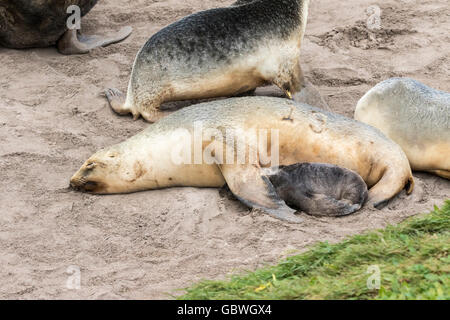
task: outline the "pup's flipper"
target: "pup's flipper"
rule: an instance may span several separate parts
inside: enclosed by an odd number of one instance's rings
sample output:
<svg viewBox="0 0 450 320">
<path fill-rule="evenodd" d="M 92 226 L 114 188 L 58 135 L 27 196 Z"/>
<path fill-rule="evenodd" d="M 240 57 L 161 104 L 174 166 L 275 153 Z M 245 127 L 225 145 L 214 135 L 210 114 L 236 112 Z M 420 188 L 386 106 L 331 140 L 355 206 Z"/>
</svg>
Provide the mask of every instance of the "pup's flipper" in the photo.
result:
<svg viewBox="0 0 450 320">
<path fill-rule="evenodd" d="M 354 213 L 360 210 L 364 203 L 358 203 L 354 204 L 349 201 L 342 200 L 338 200 L 332 197 L 325 195 L 316 195 L 309 199 L 302 204 L 302 205 L 311 210 L 305 210 L 306 213 L 315 216 L 319 216 L 340 217 L 349 215 Z M 308 201 L 311 202 L 308 207 Z"/>
</svg>

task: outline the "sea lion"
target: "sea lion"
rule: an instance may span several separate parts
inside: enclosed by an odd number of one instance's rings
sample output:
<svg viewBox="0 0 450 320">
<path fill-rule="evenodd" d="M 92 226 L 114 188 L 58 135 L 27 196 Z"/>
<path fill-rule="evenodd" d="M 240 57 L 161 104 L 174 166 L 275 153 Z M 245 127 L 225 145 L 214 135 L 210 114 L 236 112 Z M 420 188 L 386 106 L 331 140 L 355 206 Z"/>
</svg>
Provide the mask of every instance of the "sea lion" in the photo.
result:
<svg viewBox="0 0 450 320">
<path fill-rule="evenodd" d="M 358 103 L 355 112 L 355 119 L 366 123 L 379 129 L 387 136 L 400 145 L 406 154 L 414 171 L 424 171 L 436 174 L 450 180 L 450 93 L 431 88 L 415 80 L 408 78 L 392 78 L 380 83 L 364 95 Z"/>
<path fill-rule="evenodd" d="M 66 12 L 70 6 L 75 5 L 79 7 L 81 11 L 81 16 L 86 15 L 96 4 L 98 0 L 68 0 L 64 1 L 58 0 L 0 0 L 0 45 L 9 48 L 19 49 L 51 46 L 57 44 L 58 50 L 64 54 L 79 54 L 86 53 L 97 47 L 104 46 L 122 41 L 130 35 L 132 28 L 128 27 L 123 28 L 117 33 L 104 37 L 82 35 L 78 33 L 76 29 L 69 30 L 67 26 L 67 21 L 70 15 Z"/>
<path fill-rule="evenodd" d="M 361 209 L 368 198 L 368 191 L 367 186 L 362 178 L 356 173 L 350 170 L 333 165 L 316 163 L 303 163 L 282 167 L 272 173 L 267 174 L 279 197 L 285 201 L 287 205 L 311 215 L 318 216 L 343 216 L 352 214 Z"/>
<path fill-rule="evenodd" d="M 300 51 L 307 21 L 309 0 L 241 0 L 231 6 L 207 10 L 190 15 L 166 27 L 151 37 L 138 53 L 133 66 L 126 96 L 117 89 L 106 89 L 105 94 L 111 107 L 118 114 L 132 114 L 136 120 L 141 116 L 150 122 L 155 122 L 165 114 L 159 108 L 163 102 L 233 96 L 251 91 L 258 87 L 269 84 L 274 84 L 283 90 L 288 97 L 294 97 L 306 86 L 300 64 Z"/>
<path fill-rule="evenodd" d="M 221 187 L 226 183 L 237 198 L 250 207 L 262 210 L 278 218 L 296 223 L 298 218 L 278 195 L 268 177 L 262 172 L 262 168 L 306 162 L 316 162 L 333 164 L 357 172 L 370 188 L 369 202 L 379 209 L 408 185 L 408 193 L 412 193 L 414 182 L 408 160 L 400 147 L 382 134 L 379 130 L 351 119 L 287 99 L 270 97 L 241 97 L 204 103 L 182 109 L 168 116 L 125 142 L 98 152 L 88 159 L 71 180 L 71 186 L 79 190 L 100 194 L 124 193 L 172 187 Z M 256 132 L 265 132 L 267 141 L 255 139 Z M 210 158 L 203 156 L 210 154 Z"/>
</svg>

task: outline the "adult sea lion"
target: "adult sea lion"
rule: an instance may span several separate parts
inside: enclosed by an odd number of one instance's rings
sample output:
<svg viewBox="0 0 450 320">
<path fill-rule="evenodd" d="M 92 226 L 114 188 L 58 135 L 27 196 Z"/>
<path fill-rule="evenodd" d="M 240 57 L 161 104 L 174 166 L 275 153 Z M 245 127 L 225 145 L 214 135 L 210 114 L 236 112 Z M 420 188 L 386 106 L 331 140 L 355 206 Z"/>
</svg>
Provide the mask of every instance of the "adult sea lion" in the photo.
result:
<svg viewBox="0 0 450 320">
<path fill-rule="evenodd" d="M 309 0 L 241 0 L 231 6 L 203 11 L 188 16 L 166 27 L 151 37 L 139 52 L 135 60 L 126 96 L 116 89 L 107 89 L 105 93 L 112 109 L 119 114 L 132 114 L 135 119 L 141 116 L 150 122 L 155 122 L 164 115 L 159 109 L 162 103 L 170 101 L 210 98 L 238 95 L 267 84 L 273 84 L 279 87 L 290 97 L 294 97 L 306 86 L 300 64 L 300 50 L 307 22 Z"/>
<path fill-rule="evenodd" d="M 362 178 L 356 173 L 350 170 L 333 165 L 317 163 L 303 163 L 282 167 L 272 173 L 267 174 L 279 197 L 285 201 L 287 205 L 311 215 L 318 216 L 344 216 L 354 213 L 362 208 L 368 197 L 368 193 L 367 186 Z"/>
<path fill-rule="evenodd" d="M 94 48 L 107 45 L 121 41 L 129 36 L 132 30 L 131 27 L 122 28 L 119 32 L 106 37 L 82 35 L 78 33 L 76 29 L 69 30 L 67 26 L 67 21 L 70 15 L 66 12 L 70 6 L 75 5 L 79 7 L 81 11 L 81 16 L 86 15 L 96 4 L 98 0 L 68 0 L 64 1 L 58 0 L 0 0 L 0 45 L 9 48 L 21 49 L 39 47 L 48 47 L 56 44 L 60 52 L 64 54 L 79 54 L 86 53 Z"/>
<path fill-rule="evenodd" d="M 408 194 L 413 190 L 413 179 L 408 161 L 402 149 L 376 129 L 351 119 L 287 99 L 268 97 L 243 97 L 204 103 L 177 111 L 125 142 L 98 152 L 88 159 L 71 180 L 71 186 L 77 189 L 98 194 L 124 193 L 171 187 L 222 187 L 226 182 L 235 196 L 250 207 L 260 209 L 278 218 L 293 222 L 299 221 L 293 212 L 277 194 L 270 180 L 262 171 L 262 167 L 310 162 L 328 163 L 352 170 L 360 175 L 370 188 L 369 202 L 379 209 L 408 185 Z M 255 140 L 256 132 L 270 134 L 270 138 Z M 211 154 L 207 159 L 204 154 Z"/>
<path fill-rule="evenodd" d="M 430 172 L 450 180 L 450 93 L 437 90 L 429 87 L 415 80 L 407 78 L 392 78 L 380 83 L 364 95 L 358 103 L 355 113 L 355 119 L 371 125 L 379 129 L 387 136 L 400 145 L 406 154 L 413 170 Z"/>
</svg>

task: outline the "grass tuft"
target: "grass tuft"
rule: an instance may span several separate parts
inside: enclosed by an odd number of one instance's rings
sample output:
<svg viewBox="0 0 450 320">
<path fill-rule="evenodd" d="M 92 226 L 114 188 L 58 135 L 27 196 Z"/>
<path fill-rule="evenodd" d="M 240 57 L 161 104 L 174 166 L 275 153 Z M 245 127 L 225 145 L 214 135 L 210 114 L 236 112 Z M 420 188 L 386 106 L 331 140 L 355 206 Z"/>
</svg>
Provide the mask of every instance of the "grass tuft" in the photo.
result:
<svg viewBox="0 0 450 320">
<path fill-rule="evenodd" d="M 185 290 L 186 294 L 178 299 L 213 300 L 252 300 L 335 299 L 450 299 L 450 261 L 449 254 L 450 232 L 450 201 L 447 201 L 441 209 L 437 208 L 428 215 L 408 220 L 397 226 L 390 226 L 383 230 L 355 236 L 337 244 L 319 243 L 310 250 L 302 254 L 285 259 L 275 266 L 267 267 L 247 274 L 231 276 L 228 281 L 205 281 Z M 369 289 L 368 283 L 376 285 L 372 278 L 379 269 L 380 289 Z"/>
</svg>

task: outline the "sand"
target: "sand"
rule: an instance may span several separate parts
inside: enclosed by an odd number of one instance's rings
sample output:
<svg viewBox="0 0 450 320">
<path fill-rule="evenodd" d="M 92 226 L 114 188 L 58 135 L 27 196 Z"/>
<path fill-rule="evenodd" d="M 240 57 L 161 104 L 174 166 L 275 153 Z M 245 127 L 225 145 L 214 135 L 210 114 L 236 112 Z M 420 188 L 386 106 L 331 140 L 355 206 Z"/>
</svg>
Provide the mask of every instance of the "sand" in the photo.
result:
<svg viewBox="0 0 450 320">
<path fill-rule="evenodd" d="M 120 142 L 147 127 L 147 123 L 111 113 L 101 92 L 112 85 L 125 91 L 135 54 L 148 38 L 167 24 L 196 11 L 229 4 L 233 1 L 194 0 L 176 1 L 137 0 L 103 0 L 83 21 L 85 32 L 104 31 L 130 24 L 135 28 L 132 36 L 123 43 L 98 49 L 84 56 L 61 56 L 52 48 L 19 51 L 0 49 L 0 299 L 162 299 L 201 279 L 220 279 L 231 273 L 254 269 L 272 263 L 289 254 L 302 251 L 318 241 L 336 242 L 348 236 L 398 223 L 413 215 L 430 210 L 450 196 L 450 182 L 428 174 L 416 173 L 416 189 L 412 196 L 401 194 L 383 211 L 365 209 L 355 215 L 340 219 L 304 217 L 304 224 L 290 225 L 249 210 L 234 199 L 228 190 L 186 188 L 144 192 L 130 195 L 98 196 L 76 193 L 67 189 L 70 177 L 92 153 L 101 148 Z M 333 111 L 352 117 L 357 100 L 376 83 L 392 76 L 410 76 L 438 89 L 450 91 L 450 11 L 447 0 L 419 1 L 382 1 L 381 31 L 370 31 L 367 27 L 366 9 L 375 2 L 363 0 L 338 1 L 312 0 L 308 27 L 303 48 L 303 67 L 307 76 L 321 91 Z M 67 288 L 68 266 L 76 266 L 81 272 L 81 286 L 79 290 Z"/>
</svg>

